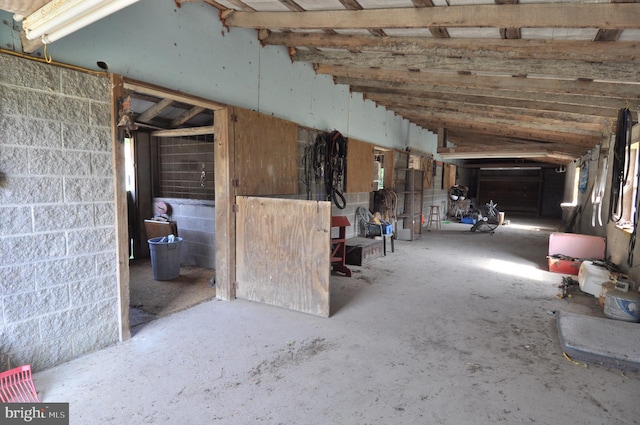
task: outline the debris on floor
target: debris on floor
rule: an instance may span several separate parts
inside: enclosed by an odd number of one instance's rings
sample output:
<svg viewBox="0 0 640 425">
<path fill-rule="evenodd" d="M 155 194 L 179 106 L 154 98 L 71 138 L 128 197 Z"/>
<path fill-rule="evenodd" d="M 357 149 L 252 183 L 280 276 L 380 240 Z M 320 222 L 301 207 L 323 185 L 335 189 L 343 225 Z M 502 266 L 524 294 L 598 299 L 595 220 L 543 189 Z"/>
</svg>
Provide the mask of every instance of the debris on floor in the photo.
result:
<svg viewBox="0 0 640 425">
<path fill-rule="evenodd" d="M 560 294 L 558 294 L 558 298 L 570 298 L 572 295 L 569 293 L 579 289 L 579 282 L 576 280 L 568 276 L 562 277 L 562 283 L 558 287 L 562 290 Z"/>
</svg>

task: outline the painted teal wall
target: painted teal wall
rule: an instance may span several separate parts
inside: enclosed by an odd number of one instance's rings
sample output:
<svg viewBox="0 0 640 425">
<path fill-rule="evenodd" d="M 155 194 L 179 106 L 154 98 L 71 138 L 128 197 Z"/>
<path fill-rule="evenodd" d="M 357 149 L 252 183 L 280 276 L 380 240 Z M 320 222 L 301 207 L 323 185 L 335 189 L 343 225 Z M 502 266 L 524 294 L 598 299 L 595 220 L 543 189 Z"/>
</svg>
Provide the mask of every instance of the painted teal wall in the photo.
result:
<svg viewBox="0 0 640 425">
<path fill-rule="evenodd" d="M 437 145 L 437 136 L 406 121 L 370 101 L 364 101 L 360 95 L 349 93 L 348 86 L 334 84 L 330 76 L 316 75 L 311 66 L 305 63 L 292 63 L 285 48 L 271 46 L 260 47 L 256 31 L 237 28 L 225 29 L 220 22 L 217 9 L 201 2 L 187 3 L 178 8 L 174 0 L 143 0 L 138 3 L 50 45 L 48 51 L 55 61 L 97 70 L 97 61 L 107 62 L 110 72 L 224 103 L 239 106 L 293 121 L 301 125 L 322 130 L 337 129 L 346 135 L 387 147 L 400 148 L 411 147 L 433 153 Z M 13 30 L 12 15 L 0 11 L 0 46 L 20 51 L 18 32 Z"/>
</svg>

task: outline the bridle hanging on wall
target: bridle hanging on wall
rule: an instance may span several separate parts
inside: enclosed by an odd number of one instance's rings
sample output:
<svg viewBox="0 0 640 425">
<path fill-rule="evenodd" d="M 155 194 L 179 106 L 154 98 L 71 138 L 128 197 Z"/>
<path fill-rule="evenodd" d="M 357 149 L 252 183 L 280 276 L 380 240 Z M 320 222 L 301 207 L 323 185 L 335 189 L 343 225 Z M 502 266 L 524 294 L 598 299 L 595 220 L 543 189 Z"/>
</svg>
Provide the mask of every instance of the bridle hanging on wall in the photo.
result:
<svg viewBox="0 0 640 425">
<path fill-rule="evenodd" d="M 307 199 L 311 199 L 312 195 L 311 186 L 313 178 L 317 192 L 317 200 L 325 199 L 334 202 L 337 208 L 344 209 L 346 205 L 346 200 L 343 194 L 344 188 L 346 169 L 346 157 L 347 141 L 339 131 L 335 130 L 330 133 L 321 133 L 317 135 L 313 144 L 306 147 L 302 161 L 305 169 L 304 183 L 307 187 Z"/>
<path fill-rule="evenodd" d="M 618 223 L 622 217 L 622 209 L 624 198 L 623 189 L 629 176 L 629 162 L 626 158 L 630 157 L 631 149 L 632 117 L 629 108 L 624 108 L 619 110 L 617 120 L 616 133 L 613 154 L 611 190 L 609 210 L 609 220 Z"/>
</svg>

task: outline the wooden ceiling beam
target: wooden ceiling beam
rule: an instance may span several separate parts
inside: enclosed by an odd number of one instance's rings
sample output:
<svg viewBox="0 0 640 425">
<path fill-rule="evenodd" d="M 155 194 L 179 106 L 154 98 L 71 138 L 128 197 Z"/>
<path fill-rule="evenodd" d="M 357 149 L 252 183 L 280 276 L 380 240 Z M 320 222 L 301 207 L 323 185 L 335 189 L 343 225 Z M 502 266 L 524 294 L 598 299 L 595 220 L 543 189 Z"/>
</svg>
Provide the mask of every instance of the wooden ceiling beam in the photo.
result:
<svg viewBox="0 0 640 425">
<path fill-rule="evenodd" d="M 598 140 L 602 138 L 605 134 L 609 134 L 611 130 L 599 124 L 568 122 L 560 120 L 527 116 L 511 115 L 500 115 L 493 112 L 480 113 L 480 112 L 467 113 L 463 111 L 456 112 L 436 110 L 421 107 L 403 108 L 398 107 L 393 110 L 404 116 L 410 116 L 430 120 L 436 119 L 445 121 L 452 117 L 454 121 L 463 118 L 476 123 L 482 123 L 492 126 L 511 126 L 534 133 L 539 131 L 541 134 L 566 133 L 570 133 L 580 139 L 577 144 L 583 146 L 583 139 Z M 553 139 L 542 139 L 540 140 L 553 141 Z M 523 137 L 528 139 L 531 137 Z"/>
<path fill-rule="evenodd" d="M 442 127 L 448 128 L 452 127 L 474 131 L 488 133 L 508 137 L 513 137 L 538 141 L 558 143 L 567 143 L 583 147 L 587 149 L 601 142 L 606 136 L 597 132 L 580 130 L 572 127 L 544 124 L 533 125 L 529 123 L 519 122 L 512 120 L 497 120 L 489 118 L 463 114 L 450 115 L 450 114 L 432 113 L 428 111 L 420 111 L 397 109 L 397 113 L 409 120 L 424 128 L 433 130 Z"/>
<path fill-rule="evenodd" d="M 481 98 L 500 106 L 527 107 L 528 104 L 533 108 L 598 115 L 615 119 L 619 109 L 628 106 L 632 111 L 640 108 L 640 99 L 631 100 L 620 97 L 612 97 L 564 94 L 542 92 L 519 92 L 515 90 L 495 90 L 483 88 L 479 89 L 473 88 L 402 84 L 404 83 L 388 83 L 377 81 L 354 80 L 336 77 L 335 83 L 349 85 L 351 90 L 369 95 L 380 94 L 393 94 L 401 96 L 407 95 L 420 98 L 428 98 L 444 100 L 454 97 L 460 101 L 465 101 L 485 103 Z M 537 108 L 535 102 L 539 102 Z"/>
<path fill-rule="evenodd" d="M 615 97 L 631 101 L 640 99 L 640 85 L 593 81 L 552 79 L 548 78 L 525 78 L 505 76 L 493 76 L 453 73 L 419 72 L 339 66 L 316 64 L 314 68 L 316 73 L 358 79 L 376 80 L 406 84 L 408 88 L 415 84 L 422 84 L 436 86 L 457 87 L 467 89 L 479 88 L 494 90 L 504 90 L 528 92 L 566 94 L 577 94 L 593 96 Z"/>
<path fill-rule="evenodd" d="M 504 75 L 527 75 L 550 76 L 557 79 L 574 79 L 578 78 L 626 82 L 633 82 L 640 81 L 640 62 L 600 62 L 565 60 L 521 59 L 508 59 L 493 57 L 475 57 L 471 56 L 457 57 L 449 57 L 430 55 L 401 55 L 390 53 L 361 52 L 356 54 L 344 51 L 319 51 L 313 52 L 299 49 L 293 57 L 295 61 L 318 64 L 378 68 L 389 70 L 465 71 L 471 72 L 492 73 Z"/>
<path fill-rule="evenodd" d="M 478 144 L 462 146 L 448 147 L 441 147 L 437 149 L 437 153 L 459 152 L 460 153 L 481 153 L 486 151 L 509 150 L 513 152 L 521 151 L 521 152 L 544 151 L 558 151 L 555 144 L 545 143 L 540 143 L 532 142 L 532 143 L 516 145 L 514 144 L 504 143 L 497 145 L 488 145 Z M 579 155 L 581 151 L 574 149 L 566 150 L 560 149 L 559 151 L 569 155 Z"/>
<path fill-rule="evenodd" d="M 194 106 L 180 115 L 178 117 L 171 121 L 171 127 L 179 127 L 181 126 L 205 110 L 205 108 L 197 106 Z"/>
<path fill-rule="evenodd" d="M 605 62 L 627 62 L 640 61 L 638 53 L 639 43 L 619 41 L 614 44 L 608 43 L 595 43 L 591 41 L 565 40 L 545 40 L 521 39 L 515 40 L 493 39 L 478 39 L 411 37 L 376 37 L 367 35 L 314 33 L 306 32 L 271 32 L 260 40 L 264 45 L 284 45 L 292 47 L 304 46 L 309 47 L 362 51 L 408 55 L 435 55 L 445 57 L 463 57 L 468 56 L 516 59 L 531 59 L 588 61 Z"/>
<path fill-rule="evenodd" d="M 148 122 L 170 106 L 175 101 L 172 99 L 164 98 L 146 110 L 141 113 L 137 118 L 136 116 L 136 121 L 144 123 Z"/>
<path fill-rule="evenodd" d="M 391 89 L 373 90 L 365 86 L 355 86 L 356 91 L 363 94 L 363 98 L 384 104 L 401 100 L 405 103 L 411 104 L 410 100 L 421 106 L 428 106 L 430 102 L 450 102 L 453 98 L 459 105 L 473 105 L 485 107 L 513 108 L 536 111 L 540 113 L 549 112 L 564 113 L 580 117 L 584 116 L 588 119 L 594 119 L 598 117 L 606 119 L 616 119 L 619 108 L 563 103 L 559 101 L 534 99 L 526 98 L 526 96 L 516 97 L 508 97 L 505 93 L 502 97 L 490 92 L 483 94 L 469 94 L 448 92 L 444 89 L 428 91 L 405 89 Z M 597 104 L 597 99 L 592 102 Z"/>
<path fill-rule="evenodd" d="M 566 164 L 578 158 L 583 155 L 566 154 L 562 152 L 558 152 L 550 150 L 528 149 L 514 150 L 506 149 L 486 149 L 475 152 L 458 151 L 456 148 L 450 149 L 444 148 L 447 150 L 438 150 L 438 155 L 444 159 L 521 159 L 525 158 L 532 161 L 548 162 L 549 158 L 560 163 Z M 527 166 L 524 164 L 519 164 L 519 166 Z M 515 163 L 509 166 L 515 166 Z"/>
<path fill-rule="evenodd" d="M 409 96 L 400 96 L 389 94 L 379 94 L 367 95 L 366 92 L 364 97 L 392 110 L 396 108 L 402 108 L 409 109 L 415 107 L 427 108 L 434 111 L 455 113 L 484 114 L 490 114 L 496 117 L 504 117 L 513 116 L 550 119 L 571 123 L 582 124 L 591 124 L 601 126 L 609 126 L 610 120 L 605 117 L 574 113 L 551 111 L 513 106 L 502 106 L 489 103 L 471 103 L 452 98 L 452 100 L 438 99 L 428 99 Z"/>
<path fill-rule="evenodd" d="M 185 137 L 203 135 L 210 135 L 214 134 L 215 126 L 206 126 L 204 127 L 198 127 L 177 129 L 161 130 L 155 131 L 151 133 L 152 136 L 157 137 Z"/>
<path fill-rule="evenodd" d="M 430 27 L 429 29 L 431 33 L 434 38 L 449 38 L 450 36 L 447 28 L 441 27 Z M 417 8 L 434 7 L 432 0 L 412 0 L 413 5 Z"/>
<path fill-rule="evenodd" d="M 447 128 L 448 141 L 459 147 L 466 146 L 486 145 L 487 146 L 509 146 L 528 145 L 541 143 L 519 138 L 502 136 L 493 134 L 475 132 L 463 129 L 453 128 Z M 544 144 L 547 148 L 551 145 L 554 149 L 570 153 L 580 153 L 584 151 L 583 147 L 574 145 L 545 142 Z"/>
<path fill-rule="evenodd" d="M 307 11 L 293 14 L 286 12 L 250 12 L 235 11 L 226 14 L 222 17 L 225 26 L 261 29 L 277 28 L 294 30 L 307 29 L 346 29 L 452 27 L 461 28 L 486 27 L 509 28 L 588 28 L 635 29 L 640 27 L 640 5 L 633 3 L 534 3 L 530 4 L 484 5 L 471 5 L 423 8 L 398 8 L 350 10 Z"/>
</svg>

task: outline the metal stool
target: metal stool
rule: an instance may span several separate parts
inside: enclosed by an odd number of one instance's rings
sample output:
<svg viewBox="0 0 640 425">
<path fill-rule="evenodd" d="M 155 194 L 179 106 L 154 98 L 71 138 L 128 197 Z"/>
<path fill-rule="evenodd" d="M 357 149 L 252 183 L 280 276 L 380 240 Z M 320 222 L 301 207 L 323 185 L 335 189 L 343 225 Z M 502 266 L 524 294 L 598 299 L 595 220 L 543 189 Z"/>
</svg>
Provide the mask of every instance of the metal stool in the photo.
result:
<svg viewBox="0 0 640 425">
<path fill-rule="evenodd" d="M 432 223 L 435 223 L 435 228 L 440 229 L 441 229 L 441 225 L 440 206 L 432 205 L 431 204 L 427 222 L 427 226 L 428 231 L 430 231 L 432 226 Z"/>
</svg>

